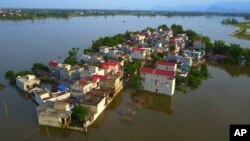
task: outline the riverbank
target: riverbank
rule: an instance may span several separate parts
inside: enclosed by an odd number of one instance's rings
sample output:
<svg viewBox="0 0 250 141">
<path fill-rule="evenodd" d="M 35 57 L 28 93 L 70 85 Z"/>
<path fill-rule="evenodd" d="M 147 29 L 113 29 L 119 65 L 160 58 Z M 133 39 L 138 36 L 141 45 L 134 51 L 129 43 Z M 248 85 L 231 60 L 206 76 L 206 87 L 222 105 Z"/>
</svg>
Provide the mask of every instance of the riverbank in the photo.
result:
<svg viewBox="0 0 250 141">
<path fill-rule="evenodd" d="M 250 40 L 250 32 L 249 34 L 250 26 L 250 22 L 243 22 L 236 24 L 231 24 L 234 26 L 239 28 L 239 29 L 232 33 L 232 36 L 236 37 L 240 39 Z"/>
</svg>

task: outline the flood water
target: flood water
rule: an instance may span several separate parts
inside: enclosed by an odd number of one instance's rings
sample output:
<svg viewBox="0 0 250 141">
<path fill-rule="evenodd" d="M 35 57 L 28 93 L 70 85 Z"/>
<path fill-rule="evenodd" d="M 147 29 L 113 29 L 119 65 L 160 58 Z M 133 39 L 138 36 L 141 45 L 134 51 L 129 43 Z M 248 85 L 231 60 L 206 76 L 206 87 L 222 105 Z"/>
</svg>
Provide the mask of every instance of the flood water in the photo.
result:
<svg viewBox="0 0 250 141">
<path fill-rule="evenodd" d="M 46 128 L 42 126 L 38 126 L 34 102 L 27 95 L 7 85 L 5 89 L 0 92 L 0 140 L 7 141 L 21 140 L 28 141 L 36 140 L 41 141 L 45 140 L 50 141 L 61 140 L 80 141 L 114 141 L 119 140 L 142 141 L 163 140 L 178 141 L 182 140 L 193 141 L 225 141 L 229 140 L 229 124 L 250 124 L 250 90 L 249 86 L 250 82 L 250 69 L 227 65 L 209 64 L 209 70 L 213 78 L 206 79 L 198 89 L 186 93 L 178 92 L 172 97 L 168 96 L 150 95 L 152 101 L 151 106 L 141 109 L 136 112 L 135 117 L 132 121 L 124 121 L 117 111 L 122 110 L 129 110 L 128 104 L 131 100 L 133 90 L 129 89 L 124 90 L 101 116 L 93 126 L 89 128 L 89 132 L 84 134 L 77 131 L 54 128 Z M 250 42 L 245 40 L 239 40 L 228 35 L 237 28 L 229 26 L 223 26 L 219 23 L 224 17 L 214 17 L 210 18 L 202 17 L 147 17 L 125 16 L 116 16 L 114 17 L 92 17 L 65 19 L 52 19 L 29 21 L 0 21 L 0 82 L 8 84 L 4 79 L 4 72 L 9 69 L 17 71 L 23 69 L 29 69 L 34 62 L 39 62 L 46 63 L 50 60 L 55 59 L 62 60 L 65 56 L 70 48 L 75 47 L 86 48 L 90 46 L 92 41 L 102 36 L 113 35 L 117 33 L 122 33 L 127 30 L 134 31 L 143 29 L 148 26 L 155 27 L 161 24 L 166 24 L 170 25 L 174 23 L 182 24 L 185 29 L 192 29 L 202 34 L 210 36 L 212 40 L 219 39 L 223 40 L 229 43 L 237 43 L 246 48 L 250 47 Z M 63 58 L 58 59 L 58 55 Z"/>
</svg>

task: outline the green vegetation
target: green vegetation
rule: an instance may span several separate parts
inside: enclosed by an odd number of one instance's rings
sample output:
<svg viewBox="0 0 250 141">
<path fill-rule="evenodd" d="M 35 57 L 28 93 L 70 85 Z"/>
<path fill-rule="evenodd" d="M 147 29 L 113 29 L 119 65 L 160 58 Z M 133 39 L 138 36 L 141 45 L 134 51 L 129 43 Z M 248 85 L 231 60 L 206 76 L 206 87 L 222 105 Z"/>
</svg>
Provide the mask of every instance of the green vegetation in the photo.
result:
<svg viewBox="0 0 250 141">
<path fill-rule="evenodd" d="M 92 42 L 92 47 L 88 49 L 83 50 L 86 52 L 97 52 L 99 51 L 99 47 L 106 46 L 116 46 L 117 44 L 121 44 L 125 42 L 130 39 L 130 36 L 131 32 L 127 31 L 123 34 L 119 34 L 109 37 L 102 37 L 97 40 Z"/>
<path fill-rule="evenodd" d="M 183 27 L 180 25 L 173 24 L 171 27 L 172 30 L 174 34 L 175 37 L 176 35 L 184 32 Z"/>
<path fill-rule="evenodd" d="M 134 62 L 125 62 L 124 65 L 124 72 L 125 72 L 124 76 L 130 78 L 129 83 L 129 84 L 133 86 L 138 87 L 141 85 L 141 78 L 140 74 L 141 62 L 137 61 L 132 61 Z"/>
<path fill-rule="evenodd" d="M 73 48 L 68 52 L 68 56 L 64 61 L 64 63 L 67 64 L 74 66 L 74 65 L 78 64 L 77 58 L 77 54 L 79 50 L 79 48 Z"/>
<path fill-rule="evenodd" d="M 205 79 L 209 77 L 210 75 L 208 70 L 207 65 L 203 64 L 198 68 L 191 68 L 190 73 L 189 71 L 188 77 L 184 78 L 185 77 L 180 77 L 178 74 L 176 77 L 176 90 L 182 91 L 186 91 L 186 90 L 188 87 L 193 90 L 198 88 L 201 84 L 203 79 Z"/>
<path fill-rule="evenodd" d="M 85 121 L 85 119 L 89 113 L 89 109 L 86 107 L 79 105 L 75 106 L 72 110 L 72 119 L 75 121 L 80 123 Z"/>
<path fill-rule="evenodd" d="M 166 31 L 168 28 L 168 26 L 164 24 L 159 26 L 158 25 L 158 30 L 161 29 L 164 31 Z"/>
<path fill-rule="evenodd" d="M 3 83 L 2 85 L 0 82 L 0 90 L 1 90 L 5 87 Z"/>
<path fill-rule="evenodd" d="M 237 30 L 231 34 L 233 35 L 231 36 L 234 36 L 238 38 L 243 39 L 250 40 L 250 33 L 246 33 L 248 32 L 246 31 L 250 29 L 250 22 L 240 22 L 242 23 L 232 24 L 235 26 L 239 28 L 239 30 Z"/>
<path fill-rule="evenodd" d="M 9 70 L 7 71 L 6 71 L 5 75 L 5 79 L 8 79 L 10 83 L 12 86 L 16 85 L 16 77 L 19 76 L 24 76 L 30 74 L 34 74 L 34 72 L 30 71 L 20 71 L 16 73 L 13 72 L 15 71 Z"/>
<path fill-rule="evenodd" d="M 30 69 L 33 71 L 38 70 L 42 70 L 48 72 L 49 70 L 49 68 L 45 65 L 41 63 L 34 63 L 32 68 Z"/>
<path fill-rule="evenodd" d="M 223 19 L 221 23 L 224 24 L 238 24 L 240 22 L 234 18 L 230 18 L 228 17 L 227 19 Z"/>
</svg>

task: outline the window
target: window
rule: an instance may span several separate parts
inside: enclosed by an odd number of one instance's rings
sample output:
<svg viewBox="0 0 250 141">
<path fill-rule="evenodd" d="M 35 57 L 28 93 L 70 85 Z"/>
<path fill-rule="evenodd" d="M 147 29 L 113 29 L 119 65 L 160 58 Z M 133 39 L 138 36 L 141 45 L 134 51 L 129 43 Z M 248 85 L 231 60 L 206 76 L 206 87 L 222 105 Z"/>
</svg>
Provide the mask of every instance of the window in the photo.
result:
<svg viewBox="0 0 250 141">
<path fill-rule="evenodd" d="M 154 90 L 157 92 L 158 92 L 158 89 Z"/>
<path fill-rule="evenodd" d="M 155 80 L 155 84 L 158 85 L 159 83 L 159 81 L 157 80 Z"/>
<path fill-rule="evenodd" d="M 144 89 L 143 85 L 142 87 L 142 91 Z"/>
</svg>

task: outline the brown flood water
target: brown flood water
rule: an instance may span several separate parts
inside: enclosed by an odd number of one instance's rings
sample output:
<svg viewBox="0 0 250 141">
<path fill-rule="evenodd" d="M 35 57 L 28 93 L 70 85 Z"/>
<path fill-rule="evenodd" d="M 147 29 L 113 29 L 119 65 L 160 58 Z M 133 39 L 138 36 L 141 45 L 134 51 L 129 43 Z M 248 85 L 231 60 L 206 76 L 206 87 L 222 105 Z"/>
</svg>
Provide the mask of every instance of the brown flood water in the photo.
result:
<svg viewBox="0 0 250 141">
<path fill-rule="evenodd" d="M 213 77 L 204 81 L 200 87 L 196 90 L 185 93 L 178 92 L 173 96 L 154 95 L 145 93 L 137 92 L 146 95 L 151 99 L 150 105 L 144 109 L 137 110 L 132 120 L 126 120 L 118 111 L 134 110 L 128 104 L 134 96 L 135 89 L 126 89 L 118 96 L 104 113 L 100 117 L 93 126 L 89 128 L 89 132 L 84 134 L 77 131 L 54 128 L 49 127 L 47 132 L 46 128 L 42 126 L 38 127 L 34 102 L 25 94 L 19 93 L 16 89 L 9 87 L 0 92 L 1 105 L 0 110 L 0 128 L 1 140 L 6 141 L 22 140 L 29 141 L 37 140 L 38 141 L 45 141 L 65 140 L 76 141 L 80 140 L 87 141 L 114 141 L 118 140 L 123 141 L 141 141 L 164 140 L 178 141 L 182 140 L 191 141 L 225 141 L 229 140 L 229 124 L 250 124 L 250 82 L 249 75 L 250 69 L 243 69 L 239 67 L 235 67 L 226 65 L 210 64 L 209 70 Z M 8 116 L 4 107 L 4 100 L 6 104 Z"/>
</svg>

